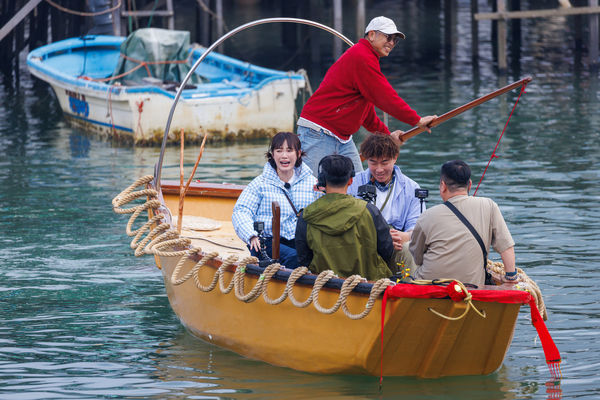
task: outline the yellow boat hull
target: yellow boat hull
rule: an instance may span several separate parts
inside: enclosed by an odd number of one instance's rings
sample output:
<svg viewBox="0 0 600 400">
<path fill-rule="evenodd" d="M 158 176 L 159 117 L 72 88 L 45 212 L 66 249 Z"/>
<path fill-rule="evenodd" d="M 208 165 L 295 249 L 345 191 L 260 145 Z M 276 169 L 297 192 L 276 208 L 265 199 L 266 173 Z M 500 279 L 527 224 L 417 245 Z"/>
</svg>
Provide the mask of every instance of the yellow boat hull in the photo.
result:
<svg viewBox="0 0 600 400">
<path fill-rule="evenodd" d="M 348 318 L 341 309 L 332 314 L 321 313 L 312 304 L 305 308 L 299 308 L 293 305 L 289 298 L 277 305 L 268 305 L 262 297 L 250 303 L 240 301 L 233 293 L 223 294 L 218 286 L 208 293 L 198 289 L 193 278 L 175 286 L 171 279 L 180 257 L 155 256 L 158 265 L 162 270 L 167 294 L 172 308 L 182 323 L 190 332 L 206 341 L 231 350 L 244 356 L 276 365 L 313 373 L 379 375 L 381 366 L 381 298 L 377 299 L 370 313 L 364 318 L 356 320 Z M 445 376 L 489 374 L 499 368 L 510 345 L 520 305 L 491 302 L 473 302 L 478 309 L 485 311 L 486 319 L 471 311 L 462 319 L 451 321 L 435 315 L 430 309 L 451 317 L 461 315 L 467 305 L 447 299 L 419 299 L 401 298 L 388 300 L 383 332 L 383 375 L 388 376 L 414 376 L 430 378 Z M 226 225 L 241 187 L 232 185 L 194 184 L 185 199 L 184 215 L 202 216 L 221 220 Z M 198 269 L 198 280 L 203 285 L 208 285 L 212 280 L 222 260 L 217 258 Z M 364 308 L 369 295 L 353 291 L 348 297 L 347 304 L 351 313 L 360 313 Z M 170 210 L 177 210 L 179 188 L 174 185 L 163 184 L 164 202 Z M 332 306 L 338 298 L 339 290 L 323 288 L 319 294 L 319 303 L 326 308 Z M 286 282 L 272 278 L 268 284 L 267 293 L 271 299 L 279 297 L 285 289 Z M 294 289 L 295 298 L 302 301 L 310 295 L 312 286 L 296 282 Z M 243 286 L 249 290 L 257 284 L 259 276 L 246 273 Z M 194 267 L 195 261 L 187 259 L 178 276 L 182 276 Z M 233 277 L 234 266 L 224 273 L 224 281 L 227 285 Z"/>
</svg>

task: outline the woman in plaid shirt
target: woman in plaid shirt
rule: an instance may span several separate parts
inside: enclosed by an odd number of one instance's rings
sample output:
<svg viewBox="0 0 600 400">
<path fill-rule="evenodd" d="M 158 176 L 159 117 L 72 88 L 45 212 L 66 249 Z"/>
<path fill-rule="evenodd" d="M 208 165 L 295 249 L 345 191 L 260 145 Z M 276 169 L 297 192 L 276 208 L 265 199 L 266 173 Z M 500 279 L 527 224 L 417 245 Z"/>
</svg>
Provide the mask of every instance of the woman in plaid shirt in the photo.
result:
<svg viewBox="0 0 600 400">
<path fill-rule="evenodd" d="M 318 198 L 322 193 L 314 190 L 316 179 L 307 165 L 301 161 L 303 154 L 298 136 L 290 132 L 279 132 L 272 139 L 269 150 L 266 154 L 268 162 L 264 166 L 262 174 L 251 181 L 238 198 L 232 214 L 232 222 L 237 235 L 247 244 L 252 256 L 259 256 L 260 244 L 257 233 L 254 229 L 254 221 L 264 222 L 266 240 L 267 254 L 272 258 L 272 212 L 271 205 L 273 201 L 277 201 L 281 207 L 280 258 L 280 263 L 288 268 L 295 268 L 299 266 L 294 240 L 298 212 Z"/>
</svg>

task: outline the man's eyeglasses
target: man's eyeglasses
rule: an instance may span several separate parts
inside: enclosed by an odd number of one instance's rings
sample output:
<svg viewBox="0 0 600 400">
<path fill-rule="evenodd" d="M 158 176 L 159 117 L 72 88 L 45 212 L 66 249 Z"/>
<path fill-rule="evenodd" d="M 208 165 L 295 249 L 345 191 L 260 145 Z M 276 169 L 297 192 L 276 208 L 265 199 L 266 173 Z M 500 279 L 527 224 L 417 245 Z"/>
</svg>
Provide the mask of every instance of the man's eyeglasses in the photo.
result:
<svg viewBox="0 0 600 400">
<path fill-rule="evenodd" d="M 386 36 L 387 43 L 388 42 L 392 42 L 395 46 L 400 40 L 400 36 L 396 34 L 387 34 L 383 32 L 379 31 L 376 32 L 378 32 L 385 36 Z"/>
</svg>

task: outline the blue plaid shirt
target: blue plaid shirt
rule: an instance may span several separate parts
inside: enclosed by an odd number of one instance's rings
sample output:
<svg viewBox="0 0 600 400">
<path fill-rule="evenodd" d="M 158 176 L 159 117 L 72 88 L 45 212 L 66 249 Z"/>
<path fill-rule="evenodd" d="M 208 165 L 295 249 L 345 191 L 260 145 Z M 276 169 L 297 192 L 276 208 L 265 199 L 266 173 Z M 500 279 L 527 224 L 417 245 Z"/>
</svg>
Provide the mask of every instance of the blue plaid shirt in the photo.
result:
<svg viewBox="0 0 600 400">
<path fill-rule="evenodd" d="M 259 234 L 252 228 L 255 221 L 262 221 L 265 225 L 265 236 L 272 237 L 272 215 L 271 202 L 278 201 L 281 211 L 281 237 L 292 240 L 295 236 L 297 217 L 283 191 L 287 192 L 295 207 L 299 211 L 320 197 L 323 193 L 313 190 L 316 180 L 309 167 L 305 164 L 295 168 L 295 179 L 292 183 L 290 189 L 285 189 L 284 184 L 268 161 L 263 168 L 263 173 L 250 182 L 240 195 L 233 209 L 232 222 L 237 235 L 245 242 L 249 244 L 251 238 Z"/>
</svg>

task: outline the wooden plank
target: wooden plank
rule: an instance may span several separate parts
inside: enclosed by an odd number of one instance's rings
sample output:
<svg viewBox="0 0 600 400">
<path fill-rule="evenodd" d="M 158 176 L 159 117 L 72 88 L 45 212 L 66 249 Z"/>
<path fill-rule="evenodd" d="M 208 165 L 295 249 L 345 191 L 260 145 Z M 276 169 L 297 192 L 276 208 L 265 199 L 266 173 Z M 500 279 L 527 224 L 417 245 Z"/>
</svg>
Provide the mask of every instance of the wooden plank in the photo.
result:
<svg viewBox="0 0 600 400">
<path fill-rule="evenodd" d="M 122 11 L 121 14 L 122 17 L 127 17 L 131 16 L 144 17 L 156 16 L 163 17 L 172 17 L 173 15 L 173 11 L 163 10 L 147 11 L 143 10 L 139 10 L 137 11 Z"/>
<path fill-rule="evenodd" d="M 0 29 L 0 41 L 5 37 L 26 17 L 42 0 L 31 0 L 26 4 Z"/>
<path fill-rule="evenodd" d="M 474 15 L 475 20 L 494 20 L 528 18 L 542 18 L 560 16 L 578 15 L 587 14 L 596 14 L 600 13 L 600 6 L 593 6 L 591 7 L 583 7 L 561 8 L 551 9 L 518 11 L 486 13 L 479 13 Z"/>
</svg>

